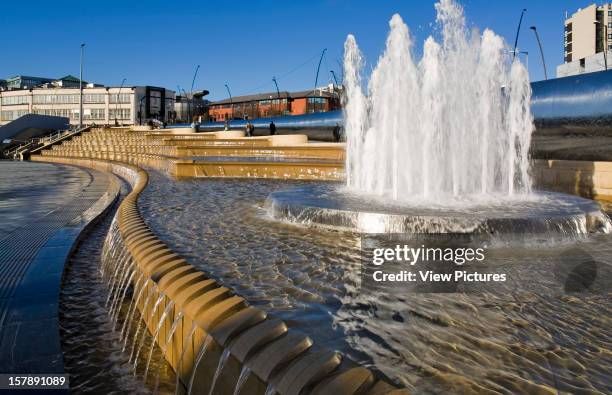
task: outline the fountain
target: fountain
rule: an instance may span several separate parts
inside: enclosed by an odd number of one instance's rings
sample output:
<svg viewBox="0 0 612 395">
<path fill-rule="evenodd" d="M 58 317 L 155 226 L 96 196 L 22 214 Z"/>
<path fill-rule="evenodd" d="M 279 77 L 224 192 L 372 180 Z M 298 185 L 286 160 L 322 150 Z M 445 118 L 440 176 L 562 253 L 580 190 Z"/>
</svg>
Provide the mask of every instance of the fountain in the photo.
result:
<svg viewBox="0 0 612 395">
<path fill-rule="evenodd" d="M 106 290 L 102 301 L 124 370 L 156 390 L 173 382 L 176 393 L 258 393 L 267 395 L 293 393 L 297 382 L 304 389 L 338 390 L 342 375 L 350 385 L 387 389 L 387 377 L 394 385 L 418 388 L 414 392 L 466 392 L 457 389 L 481 388 L 517 393 L 542 388 L 540 382 L 572 392 L 576 375 L 587 376 L 595 388 L 606 388 L 593 348 L 605 349 L 599 329 L 606 327 L 603 319 L 591 327 L 576 324 L 606 317 L 598 293 L 609 271 L 587 253 L 569 254 L 565 249 L 491 248 L 488 267 L 504 269 L 521 280 L 485 293 L 481 287 L 388 288 L 364 283 L 357 263 L 368 245 L 356 235 L 285 226 L 262 218 L 258 202 L 274 190 L 287 185 L 276 181 L 172 183 L 152 170 L 152 184 L 136 205 L 148 177 L 123 170 L 136 193 L 125 199 L 113 221 L 102 251 L 100 278 Z M 295 183 L 302 187 L 269 195 L 270 208 L 276 217 L 297 222 L 369 232 L 528 234 L 584 235 L 593 231 L 609 232 L 611 225 L 595 201 L 535 190 L 530 183 L 528 150 L 533 127 L 529 106 L 530 94 L 527 73 L 519 61 L 511 62 L 502 39 L 490 31 L 468 33 L 461 8 L 450 0 L 436 5 L 442 41 L 426 40 L 421 61 L 414 62 L 409 30 L 399 16 L 393 16 L 387 46 L 364 91 L 361 74 L 364 62 L 353 36 L 345 42 L 345 119 L 347 138 L 346 185 Z M 589 307 L 556 296 L 560 288 L 592 291 Z M 582 243 L 582 247 L 610 256 L 608 235 L 593 235 L 591 244 Z M 339 351 L 318 353 L 312 349 L 308 331 L 321 338 L 323 347 Z M 435 243 L 461 243 L 464 237 L 434 235 Z M 350 368 L 357 361 L 386 376 L 380 379 L 361 368 Z M 172 252 L 171 247 L 191 255 L 192 266 Z M 272 318 L 246 301 L 253 300 L 279 317 Z M 559 362 L 549 373 L 551 349 Z M 553 336 L 561 326 L 562 345 Z M 158 231 L 165 236 L 164 244 L 154 234 Z M 170 207 L 181 207 L 169 215 Z"/>
<path fill-rule="evenodd" d="M 270 211 L 274 217 L 300 223 L 338 227 L 373 233 L 397 232 L 424 233 L 513 233 L 519 228 L 537 233 L 559 231 L 564 234 L 577 234 L 611 228 L 596 202 L 571 196 L 533 191 L 529 173 L 529 151 L 533 122 L 530 110 L 530 85 L 527 71 L 518 59 L 513 60 L 502 38 L 487 28 L 481 33 L 467 28 L 462 8 L 452 0 L 441 0 L 436 6 L 440 43 L 430 36 L 424 43 L 422 58 L 417 62 L 412 55 L 413 41 L 407 26 L 399 15 L 392 16 L 385 50 L 369 79 L 365 93 L 361 73 L 364 62 L 354 37 L 350 34 L 345 42 L 344 71 L 345 102 L 344 117 L 347 144 L 346 187 L 317 186 L 273 193 L 269 200 Z"/>
</svg>

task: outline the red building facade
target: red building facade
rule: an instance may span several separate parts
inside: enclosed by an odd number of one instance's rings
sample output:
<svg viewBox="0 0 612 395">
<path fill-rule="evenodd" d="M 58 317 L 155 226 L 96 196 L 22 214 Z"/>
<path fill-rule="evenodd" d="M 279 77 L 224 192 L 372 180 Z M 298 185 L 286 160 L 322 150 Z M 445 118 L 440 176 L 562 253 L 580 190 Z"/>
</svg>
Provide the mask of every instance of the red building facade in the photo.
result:
<svg viewBox="0 0 612 395">
<path fill-rule="evenodd" d="M 311 113 L 332 111 L 340 109 L 340 96 L 338 91 L 333 89 L 318 89 L 309 91 L 291 92 L 275 92 L 241 96 L 209 103 L 208 114 L 211 121 L 221 122 L 227 119 L 251 119 L 292 115 L 299 115 Z"/>
</svg>

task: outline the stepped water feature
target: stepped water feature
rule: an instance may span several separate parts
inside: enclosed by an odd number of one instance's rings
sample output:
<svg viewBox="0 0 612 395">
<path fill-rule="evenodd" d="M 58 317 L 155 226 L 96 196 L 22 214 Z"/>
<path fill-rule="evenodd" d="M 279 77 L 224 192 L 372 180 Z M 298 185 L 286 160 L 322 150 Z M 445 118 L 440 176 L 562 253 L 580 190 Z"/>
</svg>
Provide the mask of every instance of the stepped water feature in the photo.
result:
<svg viewBox="0 0 612 395">
<path fill-rule="evenodd" d="M 362 75 L 364 61 L 353 35 L 349 35 L 345 42 L 344 71 L 345 100 L 344 121 L 347 142 L 346 165 L 346 186 L 342 188 L 304 188 L 298 191 L 278 192 L 270 196 L 270 211 L 273 217 L 295 222 L 353 229 L 361 232 L 474 233 L 558 232 L 572 235 L 611 229 L 610 223 L 595 202 L 566 195 L 533 191 L 529 168 L 529 152 L 533 123 L 530 107 L 530 85 L 527 71 L 518 59 L 512 57 L 502 38 L 489 29 L 479 32 L 468 28 L 460 5 L 451 0 L 443 0 L 436 4 L 439 41 L 431 36 L 425 41 L 421 60 L 414 59 L 413 39 L 407 26 L 399 15 L 392 16 L 385 50 L 370 76 L 365 91 Z"/>
<path fill-rule="evenodd" d="M 612 255 L 608 220 L 594 201 L 539 191 L 531 185 L 525 148 L 529 141 L 530 115 L 523 106 L 529 95 L 522 65 L 510 62 L 493 32 L 468 36 L 458 5 L 444 0 L 438 5 L 441 41 L 430 40 L 427 66 L 411 59 L 407 29 L 399 17 L 392 18 L 388 49 L 365 91 L 359 76 L 360 55 L 353 39 L 347 40 L 347 118 L 355 121 L 349 129 L 347 183 L 341 184 L 345 146 L 312 144 L 295 135 L 290 139 L 233 137 L 224 135 L 95 128 L 42 154 L 39 160 L 90 167 L 119 175 L 132 187 L 113 219 L 103 250 L 99 278 L 105 290 L 94 315 L 107 314 L 104 327 L 113 345 L 112 357 L 121 362 L 118 370 L 132 390 L 205 394 L 263 394 L 328 393 L 367 394 L 498 392 L 502 393 L 577 392 L 576 388 L 610 393 L 607 354 L 592 350 L 608 350 L 610 262 Z M 455 287 L 423 292 L 408 286 L 364 288 L 360 269 L 364 232 L 462 232 L 505 235 L 526 232 L 544 246 L 521 243 L 519 248 L 487 244 L 487 268 L 503 271 L 513 280 L 485 293 L 478 287 Z M 439 71 L 451 69 L 444 62 L 455 62 L 457 68 L 482 67 L 484 79 L 470 73 L 464 97 L 445 88 L 446 83 L 459 90 L 458 78 Z M 548 243 L 554 234 L 586 236 L 578 243 Z M 276 217 L 323 227 L 291 226 L 268 217 L 265 201 Z M 442 90 L 439 101 L 432 99 L 425 83 Z M 458 59 L 454 51 L 463 46 L 470 59 Z M 431 139 L 422 145 L 412 134 Z M 494 74 L 491 62 L 502 67 Z M 479 60 L 490 52 L 486 65 Z M 448 240 L 437 234 L 430 240 Z M 456 36 L 446 44 L 447 33 Z M 79 355 L 78 344 L 70 349 Z M 444 31 L 454 26 L 458 33 Z"/>
</svg>

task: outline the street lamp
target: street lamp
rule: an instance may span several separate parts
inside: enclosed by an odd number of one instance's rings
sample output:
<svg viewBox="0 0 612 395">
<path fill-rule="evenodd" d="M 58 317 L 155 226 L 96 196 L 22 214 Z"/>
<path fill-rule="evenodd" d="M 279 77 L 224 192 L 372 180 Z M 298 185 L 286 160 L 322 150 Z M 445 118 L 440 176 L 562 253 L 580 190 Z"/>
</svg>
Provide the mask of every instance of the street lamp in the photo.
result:
<svg viewBox="0 0 612 395">
<path fill-rule="evenodd" d="M 518 25 L 516 35 L 514 44 L 513 57 L 513 62 L 516 56 L 516 52 L 518 41 L 521 25 L 524 14 L 524 13 L 528 10 L 524 8 L 521 13 L 521 14 Z"/>
<path fill-rule="evenodd" d="M 116 101 L 115 121 L 115 126 L 118 126 L 117 116 L 119 107 L 120 97 L 121 90 L 126 80 L 126 78 L 123 78 L 122 82 L 121 82 L 119 90 L 117 94 Z"/>
<path fill-rule="evenodd" d="M 595 26 L 599 24 L 604 26 L 604 36 L 602 40 L 603 51 L 604 57 L 605 70 L 609 69 L 608 68 L 607 61 L 607 34 L 607 25 L 603 24 L 599 21 L 594 21 Z"/>
<path fill-rule="evenodd" d="M 321 64 L 325 53 L 327 50 L 327 48 L 324 48 L 321 54 L 317 69 L 315 80 L 315 83 L 314 90 L 316 90 L 318 82 L 318 77 L 320 69 Z"/>
<path fill-rule="evenodd" d="M 191 96 L 191 100 L 193 100 L 193 90 L 195 81 L 200 65 L 196 65 L 198 66 L 196 67 L 192 81 L 190 92 Z M 191 106 L 190 104 L 189 108 L 190 122 L 191 120 Z"/>
<path fill-rule="evenodd" d="M 80 63 L 79 86 L 80 95 L 79 104 L 79 128 L 83 128 L 83 88 L 82 84 L 83 74 L 83 60 L 85 43 L 80 44 Z"/>
<path fill-rule="evenodd" d="M 273 76 L 272 79 L 276 87 L 278 100 L 278 104 L 279 116 L 280 114 L 280 92 L 278 87 L 277 80 L 275 76 Z"/>
<path fill-rule="evenodd" d="M 531 26 L 530 29 L 534 31 L 539 48 L 540 53 L 543 67 L 544 71 L 545 78 L 547 81 L 547 71 L 545 62 L 544 55 L 541 43 L 538 32 L 537 31 L 536 26 Z"/>
<path fill-rule="evenodd" d="M 233 120 L 233 99 L 231 94 L 230 89 L 227 83 L 225 84 L 224 84 L 226 88 L 229 95 L 231 107 L 231 117 Z"/>
<path fill-rule="evenodd" d="M 330 70 L 330 74 L 331 73 L 337 87 L 338 85 L 339 87 L 338 81 L 335 74 L 333 70 Z"/>
</svg>

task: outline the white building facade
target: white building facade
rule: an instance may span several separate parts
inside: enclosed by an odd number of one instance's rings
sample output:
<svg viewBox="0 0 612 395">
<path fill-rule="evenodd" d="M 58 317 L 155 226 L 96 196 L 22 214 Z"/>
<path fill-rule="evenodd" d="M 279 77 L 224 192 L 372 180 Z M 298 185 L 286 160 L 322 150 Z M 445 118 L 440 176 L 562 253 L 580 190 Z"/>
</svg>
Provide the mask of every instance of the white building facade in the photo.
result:
<svg viewBox="0 0 612 395">
<path fill-rule="evenodd" d="M 156 119 L 166 122 L 172 117 L 174 112 L 175 92 L 164 88 L 149 86 L 121 87 L 104 87 L 88 84 L 83 90 L 83 124 L 112 125 L 116 123 L 123 125 L 133 125 L 145 122 L 150 119 Z M 0 91 L 0 126 L 29 113 L 67 117 L 73 125 L 79 125 L 80 91 L 78 87 L 42 87 L 38 88 Z"/>
<path fill-rule="evenodd" d="M 585 8 L 581 9 L 565 20 L 564 31 L 564 64 L 557 66 L 557 77 L 561 77 L 604 70 L 607 62 L 610 69 L 612 52 L 612 4 L 599 5 L 593 4 Z"/>
</svg>

